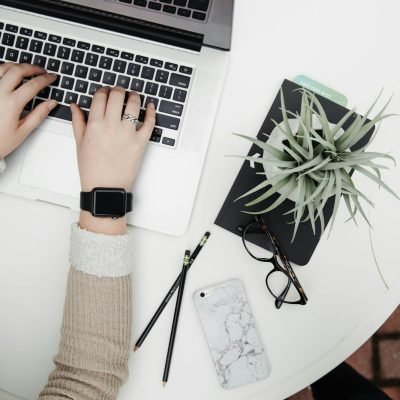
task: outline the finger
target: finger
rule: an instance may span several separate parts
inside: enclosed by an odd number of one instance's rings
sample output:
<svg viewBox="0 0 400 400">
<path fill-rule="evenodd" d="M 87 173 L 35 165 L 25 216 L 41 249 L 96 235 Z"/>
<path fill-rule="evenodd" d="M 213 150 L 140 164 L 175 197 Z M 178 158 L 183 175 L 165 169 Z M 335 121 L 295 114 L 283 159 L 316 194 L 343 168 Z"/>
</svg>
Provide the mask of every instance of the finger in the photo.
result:
<svg viewBox="0 0 400 400">
<path fill-rule="evenodd" d="M 71 104 L 72 120 L 73 130 L 77 146 L 78 145 L 79 145 L 83 137 L 84 133 L 86 129 L 86 120 L 84 112 L 80 109 L 80 107 L 75 104 Z"/>
<path fill-rule="evenodd" d="M 103 119 L 105 114 L 108 99 L 110 91 L 110 87 L 102 87 L 95 92 L 89 114 L 89 117 L 88 122 L 92 122 L 98 119 Z"/>
<path fill-rule="evenodd" d="M 21 83 L 24 78 L 38 75 L 43 74 L 46 72 L 43 68 L 36 65 L 26 64 L 14 64 L 9 67 L 7 67 L 6 72 L 3 73 L 2 78 L 0 84 L 2 89 L 11 92 Z"/>
<path fill-rule="evenodd" d="M 150 139 L 152 133 L 155 126 L 156 118 L 156 113 L 155 108 L 153 103 L 149 103 L 147 106 L 146 111 L 144 122 L 142 126 L 137 130 L 138 135 L 147 141 Z"/>
<path fill-rule="evenodd" d="M 141 101 L 139 94 L 133 91 L 129 93 L 127 103 L 125 110 L 125 114 L 129 114 L 136 118 L 138 118 L 139 117 Z M 135 128 L 137 127 L 131 122 L 127 120 L 123 120 L 123 125 L 127 127 L 131 130 L 133 126 Z"/>
<path fill-rule="evenodd" d="M 23 137 L 22 141 L 35 129 L 45 120 L 48 115 L 50 111 L 56 107 L 58 103 L 54 100 L 49 100 L 41 103 L 37 106 L 24 118 L 20 121 L 20 125 L 17 131 L 17 133 Z"/>
<path fill-rule="evenodd" d="M 8 62 L 1 65 L 0 66 L 0 77 L 3 77 L 5 75 L 6 71 L 8 71 L 11 67 L 16 65 L 17 64 L 10 62 Z"/>
<path fill-rule="evenodd" d="M 117 86 L 110 91 L 109 97 L 107 105 L 105 114 L 105 118 L 109 121 L 113 123 L 120 123 L 121 119 L 124 101 L 125 95 L 125 89 Z"/>
<path fill-rule="evenodd" d="M 48 86 L 52 83 L 57 79 L 57 74 L 51 73 L 47 73 L 45 74 L 39 75 L 33 78 L 18 88 L 12 95 L 15 96 L 16 102 L 20 105 L 25 105 L 31 100 L 43 89 Z"/>
</svg>

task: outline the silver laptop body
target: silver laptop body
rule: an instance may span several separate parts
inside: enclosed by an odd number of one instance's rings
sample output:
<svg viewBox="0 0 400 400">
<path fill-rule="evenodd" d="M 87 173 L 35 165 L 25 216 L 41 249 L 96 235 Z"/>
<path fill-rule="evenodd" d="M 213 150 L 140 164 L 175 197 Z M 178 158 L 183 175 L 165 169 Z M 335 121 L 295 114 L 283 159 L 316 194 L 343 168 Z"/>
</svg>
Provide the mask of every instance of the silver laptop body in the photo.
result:
<svg viewBox="0 0 400 400">
<path fill-rule="evenodd" d="M 156 99 L 159 122 L 147 150 L 140 175 L 133 188 L 134 200 L 133 211 L 128 218 L 129 224 L 173 235 L 183 235 L 187 230 L 228 65 L 233 15 L 233 0 L 72 0 L 68 1 L 50 0 L 29 1 L 25 0 L 0 0 L 0 61 L 50 63 L 60 75 L 59 85 L 42 96 L 63 96 L 62 105 L 67 109 L 68 103 L 77 100 L 87 107 L 90 102 L 90 92 L 95 86 L 123 84 L 128 89 L 140 92 L 144 104 L 150 99 Z M 8 171 L 0 177 L 0 191 L 34 200 L 39 200 L 79 210 L 79 195 L 80 187 L 71 122 L 56 115 L 48 118 L 24 144 L 6 159 Z"/>
</svg>

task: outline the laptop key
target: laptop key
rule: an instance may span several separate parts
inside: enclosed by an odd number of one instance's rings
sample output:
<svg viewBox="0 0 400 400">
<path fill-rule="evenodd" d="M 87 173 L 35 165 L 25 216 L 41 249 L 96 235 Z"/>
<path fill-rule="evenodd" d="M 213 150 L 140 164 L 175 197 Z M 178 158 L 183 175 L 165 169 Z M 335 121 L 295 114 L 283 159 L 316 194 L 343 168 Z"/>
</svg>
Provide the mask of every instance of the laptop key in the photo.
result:
<svg viewBox="0 0 400 400">
<path fill-rule="evenodd" d="M 89 83 L 87 81 L 81 80 L 77 80 L 75 87 L 75 91 L 82 93 L 86 93 L 88 88 Z"/>
<path fill-rule="evenodd" d="M 128 66 L 127 73 L 128 75 L 137 76 L 139 76 L 140 71 L 141 67 L 139 64 L 131 63 L 130 62 Z"/>
<path fill-rule="evenodd" d="M 101 70 L 92 68 L 90 71 L 89 76 L 89 80 L 96 81 L 96 82 L 100 82 L 102 77 L 102 72 Z"/>
<path fill-rule="evenodd" d="M 75 70 L 75 74 L 74 74 L 76 77 L 85 79 L 87 77 L 88 73 L 88 67 L 83 66 L 79 65 L 78 65 Z"/>
<path fill-rule="evenodd" d="M 194 11 L 192 14 L 192 18 L 197 20 L 204 21 L 206 18 L 206 14 L 201 12 Z"/>
<path fill-rule="evenodd" d="M 162 140 L 162 142 L 164 145 L 173 146 L 175 145 L 175 139 L 170 138 L 166 137 L 165 136 Z"/>
<path fill-rule="evenodd" d="M 93 83 L 91 83 L 89 89 L 89 93 L 90 95 L 94 95 L 94 94 L 98 89 L 102 87 L 102 85 Z"/>
<path fill-rule="evenodd" d="M 167 86 L 163 85 L 160 87 L 159 96 L 163 98 L 170 99 L 173 91 L 172 87 Z"/>
<path fill-rule="evenodd" d="M 133 78 L 131 84 L 131 90 L 133 90 L 137 92 L 139 92 L 143 91 L 144 85 L 144 81 L 139 79 Z"/>
<path fill-rule="evenodd" d="M 85 64 L 91 66 L 96 67 L 98 62 L 99 56 L 96 54 L 91 53 L 87 53 L 85 61 Z"/>
<path fill-rule="evenodd" d="M 161 136 L 152 134 L 150 138 L 150 141 L 157 143 L 159 143 L 161 140 Z"/>
<path fill-rule="evenodd" d="M 41 53 L 42 51 L 43 46 L 43 42 L 38 40 L 31 40 L 29 48 L 30 51 L 37 53 Z"/>
<path fill-rule="evenodd" d="M 70 77 L 63 77 L 61 83 L 61 87 L 65 89 L 73 89 L 74 84 L 76 80 Z"/>
<path fill-rule="evenodd" d="M 156 74 L 155 80 L 158 82 L 165 83 L 169 82 L 168 81 L 169 76 L 169 72 L 162 70 L 158 70 Z"/>
<path fill-rule="evenodd" d="M 4 56 L 5 52 L 5 47 L 1 46 L 0 47 L 0 58 L 1 60 Z M 0 62 L 3 63 L 5 62 Z"/>
<path fill-rule="evenodd" d="M 14 46 L 15 40 L 15 35 L 8 33 L 4 33 L 2 40 L 2 44 L 10 47 Z"/>
<path fill-rule="evenodd" d="M 22 36 L 18 36 L 17 39 L 15 47 L 18 47 L 16 48 L 26 50 L 28 48 L 29 40 L 28 38 Z"/>
<path fill-rule="evenodd" d="M 163 114 L 157 113 L 156 116 L 156 126 L 158 126 L 174 130 L 178 130 L 180 122 L 180 119 Z"/>
<path fill-rule="evenodd" d="M 67 62 L 63 62 L 61 69 L 61 73 L 68 75 L 72 75 L 74 70 L 74 64 Z"/>
<path fill-rule="evenodd" d="M 68 38 L 64 38 L 63 40 L 63 44 L 67 46 L 74 47 L 75 47 L 76 44 L 76 40 Z"/>
<path fill-rule="evenodd" d="M 5 59 L 9 61 L 16 62 L 18 60 L 19 52 L 20 51 L 10 48 L 8 50 L 7 48 Z"/>
<path fill-rule="evenodd" d="M 117 59 L 114 61 L 113 70 L 113 71 L 124 74 L 126 71 L 127 62 Z"/>
<path fill-rule="evenodd" d="M 173 63 L 167 62 L 165 64 L 165 69 L 173 71 L 177 71 L 178 67 L 178 65 Z"/>
<path fill-rule="evenodd" d="M 182 7 L 186 7 L 187 1 L 188 0 L 173 0 L 173 4 L 176 6 Z"/>
<path fill-rule="evenodd" d="M 90 49 L 94 52 L 103 54 L 105 51 L 105 47 L 97 45 L 92 45 L 92 49 Z"/>
<path fill-rule="evenodd" d="M 147 6 L 147 0 L 134 0 L 134 4 L 138 6 L 145 7 Z"/>
<path fill-rule="evenodd" d="M 162 3 L 171 4 L 172 2 L 172 0 L 158 0 Z"/>
<path fill-rule="evenodd" d="M 78 94 L 71 92 L 67 92 L 64 102 L 68 104 L 75 103 L 77 103 L 78 99 Z"/>
<path fill-rule="evenodd" d="M 122 75 L 118 76 L 117 84 L 115 85 L 120 86 L 126 89 L 129 89 L 130 80 L 131 78 L 127 76 Z"/>
<path fill-rule="evenodd" d="M 54 108 L 49 114 L 50 116 L 69 121 L 72 121 L 72 116 L 70 107 L 60 104 Z"/>
<path fill-rule="evenodd" d="M 71 61 L 73 61 L 80 64 L 81 63 L 83 62 L 85 53 L 83 51 L 79 50 L 73 50 L 71 58 Z"/>
<path fill-rule="evenodd" d="M 152 82 L 148 82 L 146 83 L 145 92 L 146 94 L 155 95 L 157 94 L 158 88 L 159 87 L 158 84 Z"/>
<path fill-rule="evenodd" d="M 208 9 L 209 4 L 210 0 L 189 0 L 188 7 L 193 9 L 206 12 Z"/>
<path fill-rule="evenodd" d="M 59 102 L 62 102 L 64 97 L 65 92 L 63 90 L 55 88 L 53 88 L 51 94 L 51 99 L 55 100 Z"/>
<path fill-rule="evenodd" d="M 25 63 L 32 64 L 33 54 L 25 52 L 22 52 L 19 59 L 19 63 Z"/>
<path fill-rule="evenodd" d="M 160 68 L 164 67 L 163 66 L 163 61 L 156 59 L 151 59 L 150 61 L 150 65 L 153 66 Z"/>
<path fill-rule="evenodd" d="M 121 54 L 121 58 L 126 60 L 133 61 L 134 59 L 134 54 L 127 52 L 122 52 Z"/>
<path fill-rule="evenodd" d="M 32 36 L 33 32 L 33 30 L 26 28 L 21 27 L 20 30 L 20 34 L 26 36 L 30 36 L 28 37 Z"/>
<path fill-rule="evenodd" d="M 179 103 L 170 102 L 168 101 L 162 100 L 160 106 L 159 111 L 168 114 L 179 116 L 181 116 L 183 111 L 183 105 Z"/>
<path fill-rule="evenodd" d="M 148 64 L 148 60 L 149 61 L 148 57 L 142 56 L 140 55 L 136 55 L 135 61 L 140 63 L 143 64 Z"/>
<path fill-rule="evenodd" d="M 48 71 L 57 72 L 59 71 L 60 63 L 60 61 L 56 59 L 49 59 L 47 65 L 47 69 Z"/>
<path fill-rule="evenodd" d="M 71 49 L 67 47 L 61 46 L 58 48 L 57 57 L 62 59 L 67 60 L 69 59 L 71 53 Z"/>
<path fill-rule="evenodd" d="M 155 70 L 155 69 L 150 67 L 144 66 L 142 70 L 141 77 L 148 80 L 152 80 L 154 76 Z"/>
<path fill-rule="evenodd" d="M 34 65 L 37 65 L 43 68 L 45 68 L 47 59 L 44 57 L 40 55 L 35 55 L 33 62 Z"/>
<path fill-rule="evenodd" d="M 174 100 L 180 102 L 185 102 L 187 95 L 187 91 L 180 89 L 175 89 L 175 91 L 173 97 Z"/>
<path fill-rule="evenodd" d="M 108 55 L 114 57 L 119 57 L 120 55 L 120 51 L 115 49 L 107 48 L 106 53 Z"/>
<path fill-rule="evenodd" d="M 83 108 L 90 109 L 92 102 L 92 98 L 88 96 L 81 95 L 79 99 L 78 105 Z"/>
<path fill-rule="evenodd" d="M 170 14 L 175 14 L 177 9 L 176 8 L 175 6 L 168 5 L 164 5 L 163 7 L 163 11 Z"/>
<path fill-rule="evenodd" d="M 47 38 L 47 33 L 42 32 L 38 31 L 35 31 L 34 36 L 34 37 L 42 40 L 46 40 Z"/>
<path fill-rule="evenodd" d="M 43 54 L 47 55 L 48 56 L 55 56 L 57 49 L 57 45 L 50 43 L 46 43 L 44 47 Z"/>
<path fill-rule="evenodd" d="M 79 41 L 77 45 L 78 48 L 81 49 L 86 50 L 90 50 L 90 44 L 86 42 Z"/>
<path fill-rule="evenodd" d="M 5 28 L 5 30 L 10 32 L 17 33 L 18 33 L 18 27 L 16 25 L 8 24 L 7 24 Z"/>
<path fill-rule="evenodd" d="M 150 9 L 157 10 L 157 11 L 161 10 L 162 6 L 162 5 L 153 1 L 150 1 L 148 5 L 149 10 Z"/>
<path fill-rule="evenodd" d="M 180 66 L 179 71 L 181 73 L 187 74 L 190 75 L 192 74 L 193 70 L 191 67 L 184 66 Z"/>
<path fill-rule="evenodd" d="M 48 40 L 51 42 L 57 43 L 61 43 L 61 39 L 62 40 L 61 36 L 55 35 L 54 34 L 50 34 Z"/>
<path fill-rule="evenodd" d="M 115 84 L 116 78 L 116 74 L 114 73 L 109 72 L 105 72 L 103 76 L 103 80 L 102 82 L 107 85 L 113 86 Z"/>
<path fill-rule="evenodd" d="M 99 66 L 100 68 L 108 70 L 111 69 L 112 64 L 113 60 L 112 58 L 103 56 L 100 59 Z"/>
<path fill-rule="evenodd" d="M 50 97 L 50 87 L 46 87 L 42 89 L 37 95 L 39 97 L 47 99 Z"/>
<path fill-rule="evenodd" d="M 172 73 L 170 79 L 169 84 L 174 86 L 178 86 L 186 89 L 189 87 L 190 79 L 188 76 L 180 75 L 181 74 Z"/>
<path fill-rule="evenodd" d="M 187 17 L 187 18 L 191 16 L 191 11 L 187 9 L 181 8 L 179 8 L 177 14 L 180 16 Z"/>
</svg>

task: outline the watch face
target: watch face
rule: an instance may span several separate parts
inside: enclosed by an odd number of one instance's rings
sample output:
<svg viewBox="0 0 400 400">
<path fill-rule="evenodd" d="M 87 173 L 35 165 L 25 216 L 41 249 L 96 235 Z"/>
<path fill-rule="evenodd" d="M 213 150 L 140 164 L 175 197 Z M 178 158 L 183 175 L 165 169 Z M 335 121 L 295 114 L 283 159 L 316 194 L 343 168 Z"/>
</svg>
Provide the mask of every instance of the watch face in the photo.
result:
<svg viewBox="0 0 400 400">
<path fill-rule="evenodd" d="M 94 193 L 94 205 L 93 210 L 95 216 L 120 217 L 124 216 L 126 212 L 125 195 L 125 191 L 116 189 L 117 190 L 103 189 L 96 189 Z"/>
</svg>

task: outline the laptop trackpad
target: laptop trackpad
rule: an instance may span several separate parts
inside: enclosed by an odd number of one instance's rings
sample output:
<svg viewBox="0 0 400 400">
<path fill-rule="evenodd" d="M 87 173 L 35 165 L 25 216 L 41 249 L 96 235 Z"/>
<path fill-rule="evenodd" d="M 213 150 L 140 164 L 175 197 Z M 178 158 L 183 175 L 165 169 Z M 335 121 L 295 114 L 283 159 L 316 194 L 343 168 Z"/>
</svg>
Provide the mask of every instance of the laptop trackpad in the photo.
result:
<svg viewBox="0 0 400 400">
<path fill-rule="evenodd" d="M 20 183 L 26 185 L 40 189 L 65 195 L 75 197 L 80 190 L 80 182 L 76 158 L 76 149 L 75 142 L 73 137 L 53 133 L 40 129 L 32 134 L 25 156 L 20 177 Z"/>
</svg>

